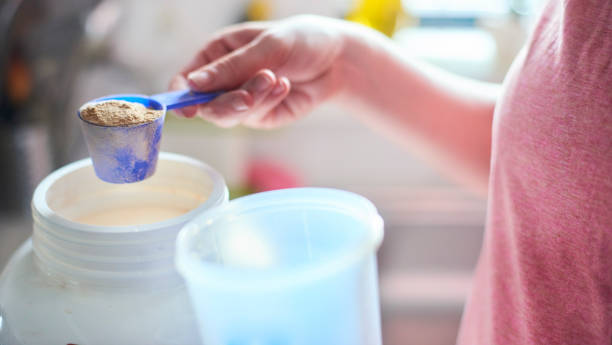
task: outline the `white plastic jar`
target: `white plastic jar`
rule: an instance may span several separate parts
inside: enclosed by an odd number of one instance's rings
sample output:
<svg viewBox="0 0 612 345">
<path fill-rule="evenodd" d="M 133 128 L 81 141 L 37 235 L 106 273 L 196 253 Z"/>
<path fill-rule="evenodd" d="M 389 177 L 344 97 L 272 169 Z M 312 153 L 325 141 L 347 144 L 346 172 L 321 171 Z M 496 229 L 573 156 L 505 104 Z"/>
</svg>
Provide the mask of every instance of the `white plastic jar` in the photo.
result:
<svg viewBox="0 0 612 345">
<path fill-rule="evenodd" d="M 112 185 L 95 178 L 90 159 L 78 161 L 56 171 L 43 180 L 35 191 L 32 202 L 34 231 L 31 240 L 26 241 L 14 254 L 0 277 L 0 345 L 101 344 L 107 345 L 200 344 L 193 311 L 182 280 L 175 270 L 173 262 L 176 236 L 183 225 L 203 211 L 227 202 L 229 192 L 221 175 L 204 163 L 176 154 L 162 153 L 154 176 L 142 182 L 129 185 Z"/>
</svg>

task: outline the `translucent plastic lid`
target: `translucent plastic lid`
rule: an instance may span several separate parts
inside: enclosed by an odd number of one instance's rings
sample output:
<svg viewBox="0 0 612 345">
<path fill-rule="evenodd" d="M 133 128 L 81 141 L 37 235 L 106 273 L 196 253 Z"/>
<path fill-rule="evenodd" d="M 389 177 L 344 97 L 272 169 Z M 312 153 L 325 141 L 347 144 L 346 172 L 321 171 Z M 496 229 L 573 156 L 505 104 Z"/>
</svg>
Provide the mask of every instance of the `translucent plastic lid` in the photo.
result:
<svg viewBox="0 0 612 345">
<path fill-rule="evenodd" d="M 218 208 L 206 212 L 185 226 L 182 230 L 177 241 L 176 265 L 179 271 L 185 278 L 209 285 L 221 285 L 230 289 L 239 289 L 247 284 L 251 288 L 262 287 L 267 288 L 311 280 L 346 268 L 375 253 L 383 238 L 383 222 L 373 204 L 362 196 L 341 190 L 318 188 L 296 188 L 260 193 L 240 198 Z"/>
</svg>

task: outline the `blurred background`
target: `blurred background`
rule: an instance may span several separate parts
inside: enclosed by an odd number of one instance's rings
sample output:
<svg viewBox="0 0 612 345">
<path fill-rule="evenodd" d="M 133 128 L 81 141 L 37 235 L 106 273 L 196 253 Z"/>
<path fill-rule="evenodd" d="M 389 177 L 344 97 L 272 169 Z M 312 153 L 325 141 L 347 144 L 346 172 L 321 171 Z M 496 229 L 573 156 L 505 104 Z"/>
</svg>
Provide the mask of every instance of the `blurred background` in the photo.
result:
<svg viewBox="0 0 612 345">
<path fill-rule="evenodd" d="M 169 80 L 213 32 L 228 25 L 248 20 L 273 20 L 307 12 L 360 22 L 384 33 L 409 53 L 457 73 L 486 81 L 500 82 L 524 41 L 542 4 L 541 0 L 179 0 L 105 0 L 0 0 L 0 149 L 2 192 L 0 196 L 0 268 L 4 265 L 16 247 L 31 234 L 29 203 L 34 188 L 47 174 L 65 164 L 88 156 L 76 119 L 76 109 L 85 101 L 107 94 L 127 92 L 149 94 L 165 91 Z M 385 240 L 379 253 L 379 265 L 384 341 L 386 345 L 414 344 L 453 345 L 471 276 L 481 246 L 486 200 L 439 175 L 403 149 L 358 121 L 354 115 L 333 104 L 326 104 L 299 122 L 283 129 L 263 132 L 244 128 L 218 129 L 202 121 L 168 117 L 162 142 L 163 150 L 185 154 L 209 163 L 224 175 L 234 197 L 256 191 L 295 186 L 325 186 L 351 190 L 370 198 L 378 207 L 386 223 Z"/>
</svg>

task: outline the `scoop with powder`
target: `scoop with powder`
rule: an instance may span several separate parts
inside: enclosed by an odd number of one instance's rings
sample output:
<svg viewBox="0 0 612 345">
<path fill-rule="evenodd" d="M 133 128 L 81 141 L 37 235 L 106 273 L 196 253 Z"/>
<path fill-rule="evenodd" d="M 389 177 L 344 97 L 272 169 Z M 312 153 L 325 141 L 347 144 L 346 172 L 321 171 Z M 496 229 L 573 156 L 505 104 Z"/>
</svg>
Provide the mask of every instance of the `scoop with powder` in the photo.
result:
<svg viewBox="0 0 612 345">
<path fill-rule="evenodd" d="M 84 105 L 80 112 L 81 118 L 90 123 L 103 126 L 128 126 L 149 123 L 154 121 L 163 115 L 163 111 L 150 109 L 146 108 L 143 104 L 130 102 L 119 100 L 108 100 L 95 103 L 91 103 Z"/>
<path fill-rule="evenodd" d="M 158 157 L 166 110 L 206 103 L 218 96 L 222 92 L 200 93 L 189 90 L 179 90 L 147 96 L 131 94 L 113 95 L 100 98 L 91 101 L 82 106 L 77 113 L 85 141 L 93 163 L 95 173 L 101 180 L 112 183 L 132 183 L 144 180 L 154 174 Z"/>
<path fill-rule="evenodd" d="M 114 183 L 131 183 L 144 180 L 154 174 L 160 147 L 166 108 L 163 104 L 157 103 L 144 97 L 128 96 L 127 99 L 99 99 L 87 103 L 80 108 L 78 114 L 80 120 L 81 127 L 88 150 L 93 162 L 94 170 L 97 176 L 104 181 Z"/>
</svg>

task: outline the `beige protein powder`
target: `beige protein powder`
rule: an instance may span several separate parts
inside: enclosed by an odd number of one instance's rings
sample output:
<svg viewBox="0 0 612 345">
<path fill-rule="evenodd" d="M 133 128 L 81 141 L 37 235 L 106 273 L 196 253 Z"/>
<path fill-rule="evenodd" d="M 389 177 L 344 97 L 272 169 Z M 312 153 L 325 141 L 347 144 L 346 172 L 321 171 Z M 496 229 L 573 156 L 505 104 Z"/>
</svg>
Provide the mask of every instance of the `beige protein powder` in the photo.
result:
<svg viewBox="0 0 612 345">
<path fill-rule="evenodd" d="M 101 102 L 86 104 L 80 110 L 80 114 L 82 119 L 90 123 L 103 126 L 126 126 L 135 125 L 153 122 L 163 115 L 163 111 L 159 110 L 147 109 L 143 104 L 117 100 L 110 100 Z"/>
</svg>

